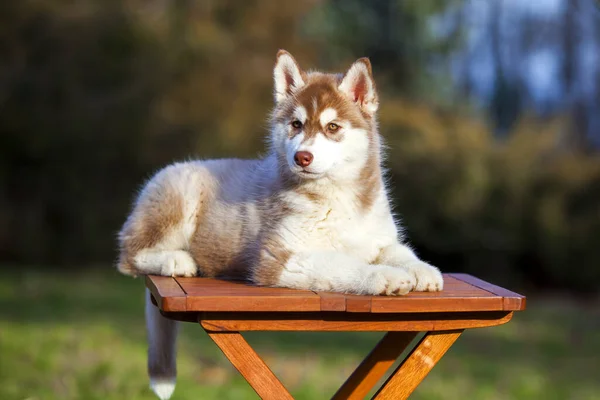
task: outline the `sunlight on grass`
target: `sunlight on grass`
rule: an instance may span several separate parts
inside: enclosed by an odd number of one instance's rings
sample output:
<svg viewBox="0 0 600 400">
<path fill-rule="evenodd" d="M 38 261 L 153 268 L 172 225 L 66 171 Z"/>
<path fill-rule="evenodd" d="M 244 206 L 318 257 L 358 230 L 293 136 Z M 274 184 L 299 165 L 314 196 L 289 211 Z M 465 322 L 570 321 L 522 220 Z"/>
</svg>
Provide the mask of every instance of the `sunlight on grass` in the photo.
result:
<svg viewBox="0 0 600 400">
<path fill-rule="evenodd" d="M 0 399 L 155 399 L 147 387 L 143 312 L 143 281 L 122 277 L 109 269 L 60 274 L 33 270 L 6 276 L 0 283 Z M 505 326 L 467 331 L 414 394 L 414 399 L 597 399 L 600 393 L 599 368 L 600 339 L 596 333 L 600 330 L 599 307 L 576 304 L 565 299 L 529 300 L 530 308 Z M 254 332 L 246 337 L 298 399 L 329 398 L 381 336 L 377 333 L 266 333 Z M 225 359 L 199 326 L 186 323 L 182 330 L 179 351 L 179 379 L 174 399 L 257 399 L 256 395 Z"/>
</svg>

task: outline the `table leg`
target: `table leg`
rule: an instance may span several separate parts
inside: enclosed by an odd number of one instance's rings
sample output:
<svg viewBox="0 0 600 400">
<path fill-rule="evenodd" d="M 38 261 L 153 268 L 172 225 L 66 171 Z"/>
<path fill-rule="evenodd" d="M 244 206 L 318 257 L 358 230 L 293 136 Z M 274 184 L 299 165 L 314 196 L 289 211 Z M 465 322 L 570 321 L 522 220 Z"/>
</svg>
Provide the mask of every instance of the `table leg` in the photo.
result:
<svg viewBox="0 0 600 400">
<path fill-rule="evenodd" d="M 390 399 L 398 400 L 407 398 L 417 387 L 446 352 L 459 337 L 463 330 L 455 330 L 453 331 L 444 331 L 428 332 L 419 343 L 388 379 L 375 395 L 373 399 L 379 400 Z"/>
<path fill-rule="evenodd" d="M 381 340 L 334 395 L 331 400 L 362 400 L 379 380 L 394 363 L 400 355 L 416 336 L 418 332 L 388 332 Z"/>
<path fill-rule="evenodd" d="M 293 400 L 291 395 L 259 356 L 246 341 L 239 332 L 207 332 L 209 336 L 222 351 L 229 360 L 237 369 L 261 398 L 266 400 L 273 399 Z"/>
</svg>

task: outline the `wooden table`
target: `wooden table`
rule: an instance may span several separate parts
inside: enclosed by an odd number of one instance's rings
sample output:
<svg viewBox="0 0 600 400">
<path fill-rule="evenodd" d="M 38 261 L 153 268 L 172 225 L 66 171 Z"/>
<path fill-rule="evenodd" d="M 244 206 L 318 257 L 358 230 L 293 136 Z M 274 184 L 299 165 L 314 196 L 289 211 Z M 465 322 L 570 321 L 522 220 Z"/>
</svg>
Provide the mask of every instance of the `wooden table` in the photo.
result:
<svg viewBox="0 0 600 400">
<path fill-rule="evenodd" d="M 172 319 L 199 323 L 262 399 L 293 399 L 289 393 L 264 362 L 239 333 L 245 331 L 383 331 L 388 332 L 335 394 L 332 399 L 363 399 L 417 335 L 425 331 L 424 336 L 376 393 L 373 399 L 405 399 L 410 395 L 465 329 L 495 326 L 509 322 L 514 312 L 525 309 L 525 297 L 466 274 L 444 274 L 444 292 L 415 292 L 399 297 L 349 295 L 278 288 L 254 287 L 244 283 L 202 278 L 179 278 L 148 276 L 146 281 L 155 302 L 165 316 Z"/>
</svg>

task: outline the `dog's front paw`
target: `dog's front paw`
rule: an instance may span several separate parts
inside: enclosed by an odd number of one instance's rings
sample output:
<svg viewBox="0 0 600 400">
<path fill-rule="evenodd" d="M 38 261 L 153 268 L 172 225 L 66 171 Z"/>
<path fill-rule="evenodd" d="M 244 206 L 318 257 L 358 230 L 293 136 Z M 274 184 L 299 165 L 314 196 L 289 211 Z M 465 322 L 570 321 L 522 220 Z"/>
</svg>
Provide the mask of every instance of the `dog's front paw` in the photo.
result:
<svg viewBox="0 0 600 400">
<path fill-rule="evenodd" d="M 197 274 L 197 266 L 189 253 L 185 251 L 173 251 L 168 254 L 166 262 L 163 266 L 161 271 L 161 275 L 166 276 L 192 277 Z"/>
<path fill-rule="evenodd" d="M 403 269 L 386 266 L 375 266 L 375 270 L 370 275 L 368 280 L 369 288 L 369 294 L 376 295 L 404 295 L 414 289 L 416 282 L 415 277 L 411 274 Z"/>
<path fill-rule="evenodd" d="M 441 272 L 435 267 L 429 264 L 419 260 L 410 263 L 403 267 L 411 273 L 412 273 L 416 281 L 414 291 L 439 291 L 443 290 L 444 281 Z"/>
</svg>

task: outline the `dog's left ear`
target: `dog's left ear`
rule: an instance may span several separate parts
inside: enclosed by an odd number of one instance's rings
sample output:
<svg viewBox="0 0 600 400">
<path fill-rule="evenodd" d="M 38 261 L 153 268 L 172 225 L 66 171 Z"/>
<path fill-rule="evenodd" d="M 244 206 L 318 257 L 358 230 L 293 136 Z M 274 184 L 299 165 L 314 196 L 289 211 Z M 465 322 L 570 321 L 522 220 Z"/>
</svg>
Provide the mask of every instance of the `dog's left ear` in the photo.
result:
<svg viewBox="0 0 600 400">
<path fill-rule="evenodd" d="M 361 58 L 354 62 L 344 76 L 338 88 L 360 106 L 368 115 L 372 115 L 377 111 L 379 103 L 372 74 L 371 64 L 368 58 Z"/>
</svg>

